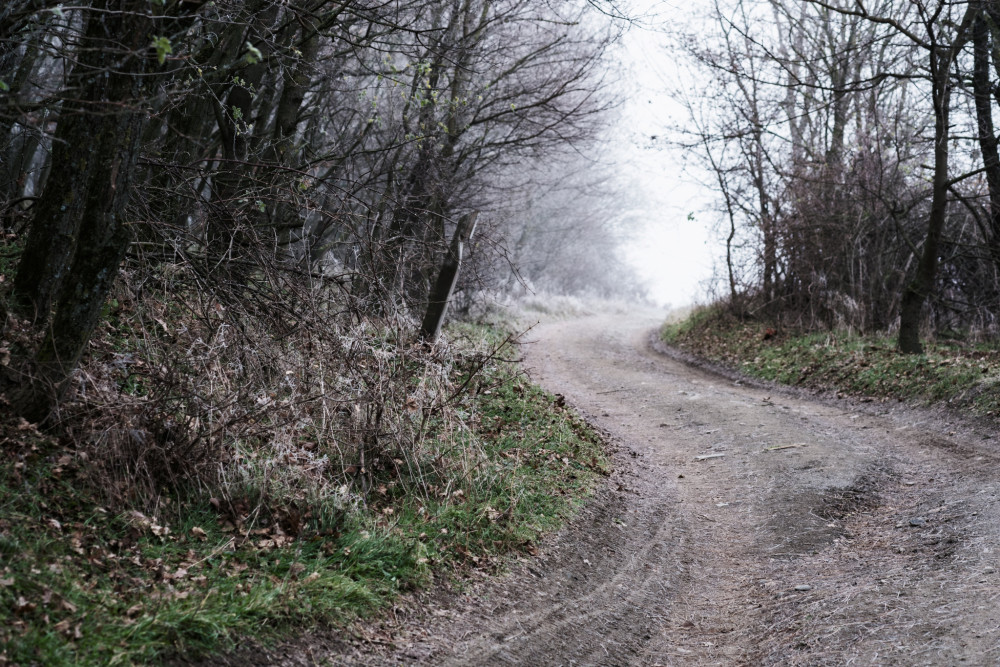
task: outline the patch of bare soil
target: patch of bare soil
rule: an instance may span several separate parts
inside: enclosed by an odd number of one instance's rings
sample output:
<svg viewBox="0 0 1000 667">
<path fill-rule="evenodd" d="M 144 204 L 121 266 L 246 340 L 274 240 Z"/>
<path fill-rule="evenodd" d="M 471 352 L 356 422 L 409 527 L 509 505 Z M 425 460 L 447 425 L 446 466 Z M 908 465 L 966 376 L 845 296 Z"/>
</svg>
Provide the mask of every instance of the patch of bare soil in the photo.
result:
<svg viewBox="0 0 1000 667">
<path fill-rule="evenodd" d="M 1000 469 L 994 433 L 979 425 L 949 422 L 937 413 L 902 407 L 819 400 L 788 391 L 750 386 L 671 359 L 651 349 L 647 336 L 655 321 L 600 316 L 539 326 L 525 353 L 536 380 L 562 394 L 617 443 L 616 472 L 571 525 L 545 542 L 538 557 L 521 562 L 506 576 L 470 584 L 463 592 L 438 592 L 405 601 L 379 625 L 357 626 L 354 639 L 311 640 L 270 656 L 272 664 L 445 665 L 1000 665 Z"/>
</svg>

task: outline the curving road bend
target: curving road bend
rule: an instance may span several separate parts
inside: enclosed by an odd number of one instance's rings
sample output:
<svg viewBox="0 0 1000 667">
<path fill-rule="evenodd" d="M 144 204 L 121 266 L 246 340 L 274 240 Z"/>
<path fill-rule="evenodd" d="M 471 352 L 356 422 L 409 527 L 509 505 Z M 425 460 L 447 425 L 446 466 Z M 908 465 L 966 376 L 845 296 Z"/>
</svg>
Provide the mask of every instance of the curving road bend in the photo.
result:
<svg viewBox="0 0 1000 667">
<path fill-rule="evenodd" d="M 648 336 L 656 321 L 618 316 L 599 316 L 539 325 L 526 346 L 527 363 L 537 382 L 564 395 L 618 443 L 617 471 L 579 519 L 546 544 L 542 556 L 499 581 L 472 590 L 462 608 L 445 611 L 396 660 L 451 665 L 1000 665 L 1000 506 L 1000 478 L 994 433 L 926 411 L 801 397 L 789 391 L 755 388 L 682 364 L 650 349 Z"/>
</svg>

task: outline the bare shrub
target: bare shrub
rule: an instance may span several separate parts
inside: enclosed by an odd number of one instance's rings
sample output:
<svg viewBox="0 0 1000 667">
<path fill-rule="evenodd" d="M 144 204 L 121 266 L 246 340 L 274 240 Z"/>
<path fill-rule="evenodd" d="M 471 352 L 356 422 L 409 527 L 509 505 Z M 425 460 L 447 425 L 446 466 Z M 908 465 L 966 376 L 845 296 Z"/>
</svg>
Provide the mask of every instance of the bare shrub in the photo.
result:
<svg viewBox="0 0 1000 667">
<path fill-rule="evenodd" d="M 163 488 L 205 492 L 262 509 L 272 503 L 283 505 L 315 495 L 344 494 L 344 486 L 365 496 L 375 476 L 390 474 L 419 491 L 426 469 L 441 462 L 437 435 L 466 428 L 454 415 L 454 408 L 476 385 L 476 374 L 498 349 L 478 349 L 472 338 L 428 347 L 413 338 L 414 322 L 403 316 L 359 317 L 351 305 L 352 296 L 338 281 L 291 279 L 287 273 L 258 271 L 242 296 L 234 290 L 217 298 L 200 289 L 197 263 L 143 264 L 138 256 L 127 267 L 87 361 L 74 378 L 72 399 L 62 406 L 58 419 L 88 461 L 88 477 L 113 506 L 144 499 L 156 503 Z"/>
</svg>

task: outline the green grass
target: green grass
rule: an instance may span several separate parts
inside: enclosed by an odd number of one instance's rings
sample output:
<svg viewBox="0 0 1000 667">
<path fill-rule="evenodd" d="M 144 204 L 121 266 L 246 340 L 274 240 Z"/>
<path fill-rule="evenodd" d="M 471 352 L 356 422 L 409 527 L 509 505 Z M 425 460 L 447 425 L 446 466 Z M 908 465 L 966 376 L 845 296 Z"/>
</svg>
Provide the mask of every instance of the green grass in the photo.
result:
<svg viewBox="0 0 1000 667">
<path fill-rule="evenodd" d="M 4 454 L 0 474 L 0 664 L 93 665 L 156 663 L 180 654 L 193 659 L 232 649 L 246 636 L 266 643 L 323 624 L 342 624 L 377 611 L 401 592 L 476 568 L 497 571 L 511 555 L 528 550 L 539 536 L 562 525 L 607 468 L 599 438 L 582 421 L 503 362 L 492 362 L 455 407 L 463 428 L 432 432 L 433 446 L 414 456 L 402 473 L 383 471 L 364 488 L 345 488 L 343 498 L 298 499 L 303 521 L 295 536 L 283 535 L 276 517 L 236 528 L 202 490 L 173 493 L 158 517 L 104 510 L 87 490 L 87 463 L 72 450 L 29 427 L 11 422 L 0 425 Z"/>
<path fill-rule="evenodd" d="M 860 336 L 845 332 L 807 332 L 783 331 L 765 322 L 737 320 L 718 307 L 699 308 L 689 319 L 663 327 L 662 338 L 671 345 L 714 361 L 734 367 L 751 376 L 784 384 L 820 389 L 832 389 L 844 394 L 880 400 L 907 400 L 925 404 L 945 402 L 983 416 L 997 416 L 1000 412 L 1000 350 L 995 345 L 962 343 L 958 341 L 926 341 L 923 355 L 905 355 L 897 352 L 895 338 L 877 335 Z"/>
</svg>

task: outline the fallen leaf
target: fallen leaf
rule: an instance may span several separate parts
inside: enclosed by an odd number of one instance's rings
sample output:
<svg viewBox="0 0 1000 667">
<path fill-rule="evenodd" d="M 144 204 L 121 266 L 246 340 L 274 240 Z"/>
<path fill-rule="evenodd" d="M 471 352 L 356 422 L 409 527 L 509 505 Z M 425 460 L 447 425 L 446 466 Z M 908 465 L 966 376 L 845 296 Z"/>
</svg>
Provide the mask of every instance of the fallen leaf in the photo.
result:
<svg viewBox="0 0 1000 667">
<path fill-rule="evenodd" d="M 245 571 L 250 567 L 244 563 L 238 562 L 233 562 L 230 566 L 230 571 L 228 572 L 228 576 L 236 576 Z"/>
<path fill-rule="evenodd" d="M 37 608 L 37 604 L 28 602 L 23 596 L 19 596 L 15 602 L 15 613 L 29 612 L 33 611 Z"/>
</svg>

